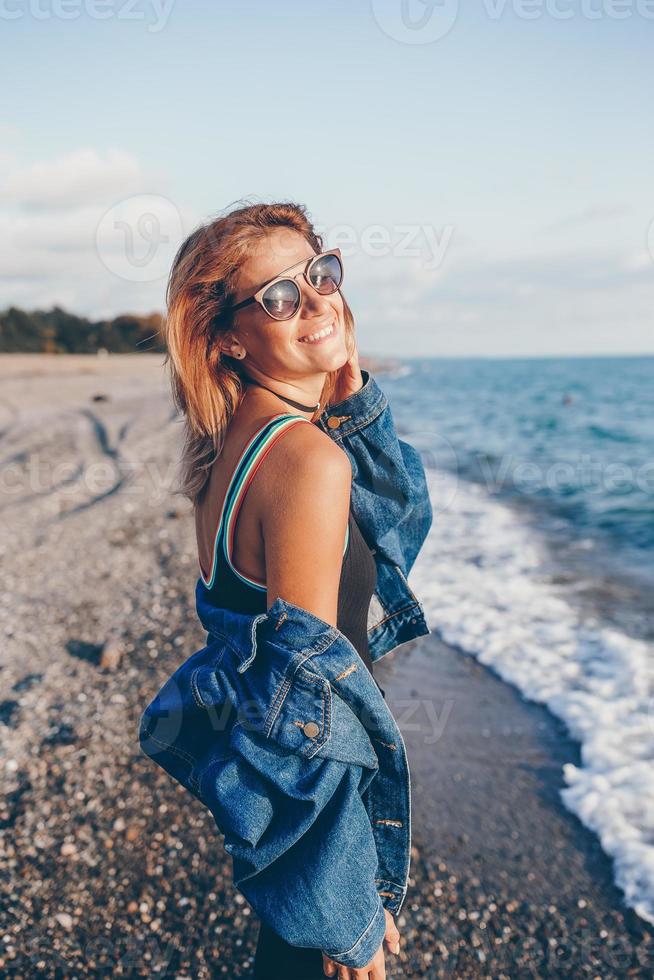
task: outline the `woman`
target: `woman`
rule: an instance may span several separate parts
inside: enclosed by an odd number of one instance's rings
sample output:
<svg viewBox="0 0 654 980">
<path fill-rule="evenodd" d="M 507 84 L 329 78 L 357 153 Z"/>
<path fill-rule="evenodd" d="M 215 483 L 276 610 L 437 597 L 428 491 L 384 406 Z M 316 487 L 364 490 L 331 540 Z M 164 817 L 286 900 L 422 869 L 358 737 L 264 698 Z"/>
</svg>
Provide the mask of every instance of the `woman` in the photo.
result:
<svg viewBox="0 0 654 980">
<path fill-rule="evenodd" d="M 179 250 L 171 273 L 168 292 L 167 341 L 175 396 L 188 421 L 181 489 L 194 503 L 201 582 L 206 600 L 218 608 L 246 614 L 263 614 L 278 596 L 336 628 L 349 640 L 372 675 L 367 631 L 368 613 L 377 578 L 375 561 L 351 509 L 352 468 L 346 452 L 313 422 L 325 405 L 342 401 L 362 388 L 352 314 L 342 294 L 343 267 L 339 249 L 325 251 L 303 208 L 293 203 L 245 206 L 194 232 Z M 385 978 L 384 948 L 399 953 L 399 934 L 391 913 L 385 908 L 386 926 L 383 942 L 363 968 L 345 967 L 316 949 L 291 945 L 263 921 L 259 931 L 254 977 L 312 979 L 327 975 L 356 980 Z"/>
</svg>

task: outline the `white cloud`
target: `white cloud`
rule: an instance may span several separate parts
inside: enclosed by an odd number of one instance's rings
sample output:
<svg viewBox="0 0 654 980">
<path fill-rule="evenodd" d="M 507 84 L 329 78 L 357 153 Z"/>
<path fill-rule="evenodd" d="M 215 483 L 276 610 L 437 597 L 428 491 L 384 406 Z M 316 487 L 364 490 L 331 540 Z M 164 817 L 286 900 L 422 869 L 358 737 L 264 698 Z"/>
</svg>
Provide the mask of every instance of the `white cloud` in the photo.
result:
<svg viewBox="0 0 654 980">
<path fill-rule="evenodd" d="M 0 200 L 9 205 L 13 204 L 30 209 L 63 209 L 103 203 L 119 195 L 127 195 L 154 189 L 152 185 L 152 175 L 146 176 L 137 160 L 130 153 L 117 149 L 111 149 L 103 156 L 94 149 L 79 149 L 60 157 L 46 161 L 40 161 L 26 167 L 16 168 L 6 179 Z"/>
<path fill-rule="evenodd" d="M 106 208 L 95 206 L 85 206 L 53 212 L 20 212 L 16 213 L 0 212 L 0 225 L 2 240 L 9 245 L 9 251 L 20 261 L 29 263 L 33 254 L 37 252 L 83 252 L 93 246 L 93 233 Z"/>
<path fill-rule="evenodd" d="M 105 154 L 83 148 L 56 159 L 38 162 L 27 168 L 12 156 L 0 161 L 9 172 L 0 201 L 0 309 L 13 304 L 29 309 L 62 305 L 76 313 L 96 317 L 128 312 L 146 313 L 164 308 L 165 275 L 183 235 L 195 222 L 192 215 L 160 193 L 164 183 L 160 175 L 148 173 L 134 157 L 121 150 L 110 150 Z M 98 229 L 108 225 L 114 237 L 98 239 Z M 123 247 L 127 259 L 116 268 L 115 260 Z M 170 212 L 179 218 L 173 223 L 160 218 Z M 153 264 L 144 270 L 142 265 L 152 252 Z"/>
<path fill-rule="evenodd" d="M 625 204 L 617 203 L 615 204 L 599 204 L 566 216 L 550 224 L 542 230 L 546 232 L 564 232 L 576 227 L 582 227 L 625 217 L 631 213 L 631 207 Z"/>
</svg>

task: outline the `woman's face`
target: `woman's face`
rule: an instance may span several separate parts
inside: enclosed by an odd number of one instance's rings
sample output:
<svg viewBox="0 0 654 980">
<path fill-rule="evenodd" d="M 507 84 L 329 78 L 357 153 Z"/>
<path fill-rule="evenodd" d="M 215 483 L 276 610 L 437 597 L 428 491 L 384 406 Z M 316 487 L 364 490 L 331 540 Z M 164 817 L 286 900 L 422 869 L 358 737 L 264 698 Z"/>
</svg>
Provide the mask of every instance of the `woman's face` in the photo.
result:
<svg viewBox="0 0 654 980">
<path fill-rule="evenodd" d="M 345 337 L 343 301 L 339 291 L 329 295 L 320 295 L 300 273 L 295 280 L 303 298 L 299 310 L 291 319 L 281 321 L 271 318 L 258 303 L 252 303 L 235 314 L 235 335 L 246 352 L 248 361 L 270 376 L 290 375 L 300 377 L 339 369 L 348 359 Z M 259 242 L 239 269 L 233 303 L 246 299 L 264 284 L 299 263 L 307 261 L 317 253 L 302 235 L 292 229 L 281 228 L 272 230 Z M 316 342 L 301 339 L 316 333 L 331 325 L 333 329 L 330 335 Z M 301 271 L 301 266 L 293 270 L 292 276 Z"/>
</svg>

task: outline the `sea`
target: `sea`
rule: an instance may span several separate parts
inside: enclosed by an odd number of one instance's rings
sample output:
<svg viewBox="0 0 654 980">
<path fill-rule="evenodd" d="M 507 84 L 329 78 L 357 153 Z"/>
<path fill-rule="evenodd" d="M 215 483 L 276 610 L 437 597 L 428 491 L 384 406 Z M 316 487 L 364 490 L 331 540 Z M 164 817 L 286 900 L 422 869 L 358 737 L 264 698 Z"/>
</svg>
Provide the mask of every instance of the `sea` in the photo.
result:
<svg viewBox="0 0 654 980">
<path fill-rule="evenodd" d="M 544 705 L 563 722 L 580 747 L 580 764 L 564 766 L 562 801 L 598 838 L 613 862 L 615 877 L 629 907 L 654 924 L 654 356 L 511 359 L 407 359 L 377 380 L 387 394 L 399 436 L 422 452 L 434 514 L 433 526 L 409 578 L 424 605 L 431 630 L 446 642 L 472 654 L 529 699 Z"/>
</svg>

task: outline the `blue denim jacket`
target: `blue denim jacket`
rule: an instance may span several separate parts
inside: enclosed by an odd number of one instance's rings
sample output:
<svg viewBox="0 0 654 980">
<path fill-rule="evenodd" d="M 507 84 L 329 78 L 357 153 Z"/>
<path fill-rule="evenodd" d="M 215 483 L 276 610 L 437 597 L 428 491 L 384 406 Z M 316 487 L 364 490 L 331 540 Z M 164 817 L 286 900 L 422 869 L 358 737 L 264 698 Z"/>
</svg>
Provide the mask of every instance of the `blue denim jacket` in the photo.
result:
<svg viewBox="0 0 654 980">
<path fill-rule="evenodd" d="M 196 586 L 196 609 L 207 635 L 207 644 L 178 667 L 143 713 L 138 734 L 143 751 L 210 809 L 232 860 L 234 883 L 261 919 L 292 945 L 319 948 L 344 966 L 363 967 L 382 943 L 385 930 L 384 908 L 397 915 L 407 893 L 411 839 L 410 774 L 402 735 L 373 677 L 350 641 L 337 628 L 278 596 L 265 614 L 243 615 L 209 604 L 200 577 Z M 406 579 L 433 520 L 423 465 L 417 450 L 397 437 L 388 401 L 372 376 L 363 370 L 364 387 L 322 413 L 317 424 L 346 450 L 353 467 L 352 511 L 374 555 L 379 576 L 367 624 L 373 662 L 404 642 L 430 632 L 420 603 Z"/>
</svg>

